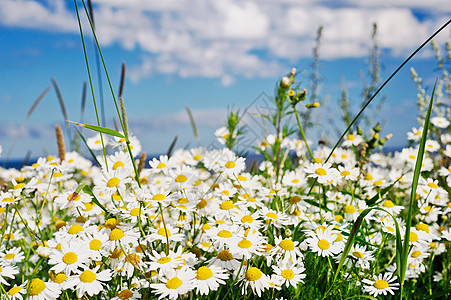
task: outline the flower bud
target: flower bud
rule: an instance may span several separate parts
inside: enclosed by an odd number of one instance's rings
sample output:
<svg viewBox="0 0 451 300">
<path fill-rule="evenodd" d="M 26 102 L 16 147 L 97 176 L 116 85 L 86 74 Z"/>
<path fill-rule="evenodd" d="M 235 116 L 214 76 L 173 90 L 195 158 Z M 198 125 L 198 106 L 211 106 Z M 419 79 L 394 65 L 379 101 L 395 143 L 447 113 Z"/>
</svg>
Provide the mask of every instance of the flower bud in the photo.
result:
<svg viewBox="0 0 451 300">
<path fill-rule="evenodd" d="M 289 79 L 287 76 L 285 76 L 281 79 L 280 83 L 280 87 L 285 88 L 286 88 L 290 87 L 291 83 L 290 77 Z"/>
</svg>

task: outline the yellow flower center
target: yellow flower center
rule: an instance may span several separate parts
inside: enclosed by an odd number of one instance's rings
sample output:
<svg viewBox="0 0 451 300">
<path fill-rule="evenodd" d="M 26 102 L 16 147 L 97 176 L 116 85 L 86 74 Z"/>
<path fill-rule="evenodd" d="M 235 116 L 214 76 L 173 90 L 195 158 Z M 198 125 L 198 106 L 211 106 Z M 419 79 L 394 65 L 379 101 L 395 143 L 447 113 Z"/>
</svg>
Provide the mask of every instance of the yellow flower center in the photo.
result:
<svg viewBox="0 0 451 300">
<path fill-rule="evenodd" d="M 62 273 L 60 273 L 56 275 L 53 279 L 54 282 L 60 284 L 66 280 L 68 278 L 66 274 Z"/>
<path fill-rule="evenodd" d="M 378 186 L 383 185 L 383 184 L 382 180 L 378 180 L 374 182 L 373 185 L 374 186 Z"/>
<path fill-rule="evenodd" d="M 373 176 L 369 173 L 367 173 L 365 177 L 364 178 L 364 179 L 369 181 L 372 180 L 373 180 Z"/>
<path fill-rule="evenodd" d="M 20 292 L 21 291 L 21 287 L 19 286 L 15 286 L 11 288 L 8 292 L 9 295 L 11 296 L 16 294 Z"/>
<path fill-rule="evenodd" d="M 238 245 L 239 247 L 245 249 L 247 249 L 251 247 L 252 245 L 252 244 L 249 240 L 245 239 L 244 239 L 242 240 L 238 243 Z"/>
<path fill-rule="evenodd" d="M 14 186 L 14 190 L 16 190 L 20 189 L 24 187 L 25 183 L 20 183 Z"/>
<path fill-rule="evenodd" d="M 166 231 L 164 227 L 160 228 L 159 228 L 157 233 L 162 236 L 167 237 L 165 236 L 170 237 L 171 237 L 171 233 L 169 229 L 166 228 Z"/>
<path fill-rule="evenodd" d="M 97 279 L 96 273 L 93 272 L 89 270 L 84 270 L 80 276 L 80 281 L 87 283 L 90 283 Z"/>
<path fill-rule="evenodd" d="M 218 232 L 217 236 L 224 238 L 228 238 L 232 237 L 232 233 L 230 231 L 226 230 L 222 230 Z"/>
<path fill-rule="evenodd" d="M 12 259 L 16 256 L 15 255 L 14 253 L 9 253 L 5 255 L 4 258 L 5 259 Z"/>
<path fill-rule="evenodd" d="M 166 198 L 167 197 L 163 194 L 155 194 L 154 196 L 153 194 L 152 200 L 159 201 L 165 200 Z"/>
<path fill-rule="evenodd" d="M 356 139 L 355 138 L 353 134 L 349 134 L 347 138 L 348 138 L 348 140 L 352 141 L 352 140 Z"/>
<path fill-rule="evenodd" d="M 288 269 L 286 269 L 282 271 L 281 274 L 282 277 L 288 280 L 290 280 L 294 278 L 295 274 L 292 270 Z"/>
<path fill-rule="evenodd" d="M 290 204 L 293 205 L 299 203 L 301 201 L 301 197 L 299 196 L 294 196 L 290 198 Z"/>
<path fill-rule="evenodd" d="M 114 228 L 109 235 L 109 240 L 111 241 L 115 241 L 120 239 L 125 236 L 124 232 L 120 229 L 116 228 Z"/>
<path fill-rule="evenodd" d="M 82 226 L 78 224 L 75 224 L 73 225 L 69 228 L 68 233 L 73 235 L 76 234 L 81 231 L 84 231 Z"/>
<path fill-rule="evenodd" d="M 129 291 L 131 290 L 126 289 L 122 291 L 118 294 L 119 299 L 124 300 L 128 299 L 133 297 L 133 292 Z"/>
<path fill-rule="evenodd" d="M 187 181 L 188 179 L 186 175 L 180 174 L 182 175 L 178 175 L 175 179 L 175 182 L 179 183 L 183 183 Z"/>
<path fill-rule="evenodd" d="M 319 168 L 315 170 L 315 174 L 317 174 L 319 176 L 323 176 L 327 175 L 327 171 L 323 168 Z"/>
<path fill-rule="evenodd" d="M 254 267 L 250 267 L 246 272 L 246 274 L 245 276 L 248 281 L 255 281 L 261 278 L 262 277 L 262 273 L 259 268 Z"/>
<path fill-rule="evenodd" d="M 420 256 L 421 255 L 421 251 L 417 250 L 416 250 L 412 252 L 411 256 L 412 258 L 416 258 Z"/>
<path fill-rule="evenodd" d="M 46 287 L 45 282 L 38 278 L 34 278 L 31 282 L 29 286 L 29 292 L 31 296 L 35 296 L 40 294 L 45 288 Z"/>
<path fill-rule="evenodd" d="M 231 161 L 229 161 L 225 163 L 225 167 L 229 169 L 231 169 L 235 167 L 236 166 L 235 162 Z"/>
<path fill-rule="evenodd" d="M 233 255 L 227 250 L 223 250 L 218 253 L 217 258 L 218 258 L 223 261 L 229 261 L 233 259 Z"/>
<path fill-rule="evenodd" d="M 158 259 L 157 262 L 157 263 L 161 264 L 165 264 L 171 261 L 171 258 L 169 257 L 162 257 Z"/>
<path fill-rule="evenodd" d="M 278 220 L 276 219 L 278 219 L 278 215 L 272 212 L 270 212 L 266 214 L 266 216 L 272 219 Z"/>
<path fill-rule="evenodd" d="M 116 161 L 118 162 L 114 163 L 113 168 L 113 170 L 115 170 L 119 168 L 120 167 L 124 167 L 124 163 L 121 161 Z"/>
<path fill-rule="evenodd" d="M 326 240 L 322 239 L 318 241 L 318 247 L 323 250 L 326 250 L 330 248 L 330 243 Z"/>
<path fill-rule="evenodd" d="M 220 209 L 223 210 L 229 210 L 233 208 L 234 207 L 233 202 L 232 202 L 228 200 L 223 202 L 222 202 L 220 206 Z"/>
<path fill-rule="evenodd" d="M 423 223 L 420 223 L 415 226 L 415 227 L 417 230 L 424 231 L 428 233 L 429 233 L 429 228 L 427 224 Z"/>
<path fill-rule="evenodd" d="M 166 286 L 169 289 L 176 289 L 182 285 L 182 281 L 177 277 L 174 277 L 167 281 Z"/>
<path fill-rule="evenodd" d="M 378 289 L 385 289 L 389 287 L 389 285 L 387 281 L 383 280 L 376 280 L 374 284 L 374 287 Z"/>
<path fill-rule="evenodd" d="M 294 250 L 294 244 L 291 240 L 287 239 L 282 240 L 279 244 L 279 245 L 282 249 L 286 251 L 290 251 Z"/>
<path fill-rule="evenodd" d="M 364 254 L 358 251 L 355 251 L 354 253 L 353 251 L 353 255 L 358 258 L 362 258 L 360 259 L 364 258 Z"/>
<path fill-rule="evenodd" d="M 9 197 L 2 199 L 2 202 L 6 203 L 10 203 L 14 202 L 14 199 Z"/>
<path fill-rule="evenodd" d="M 352 214 L 356 212 L 356 209 L 351 205 L 346 205 L 344 209 L 344 212 L 347 214 Z"/>
<path fill-rule="evenodd" d="M 164 163 L 159 163 L 156 168 L 158 169 L 162 169 L 166 167 L 166 164 Z"/>
<path fill-rule="evenodd" d="M 383 206 L 387 208 L 391 208 L 394 207 L 394 203 L 390 200 L 386 200 L 383 204 Z"/>
<path fill-rule="evenodd" d="M 437 189 L 438 187 L 438 185 L 432 182 L 430 182 L 429 184 L 428 182 L 428 187 L 429 187 L 433 189 Z"/>
<path fill-rule="evenodd" d="M 213 275 L 213 273 L 209 267 L 203 266 L 197 270 L 197 273 L 196 278 L 199 280 L 206 280 L 212 277 Z"/>
<path fill-rule="evenodd" d="M 112 187 L 116 187 L 120 182 L 120 179 L 116 177 L 114 177 L 110 179 L 107 182 L 107 187 L 112 188 Z"/>
<path fill-rule="evenodd" d="M 246 215 L 241 218 L 241 222 L 246 223 L 252 223 L 254 219 L 253 218 L 253 217 L 249 215 Z"/>
<path fill-rule="evenodd" d="M 96 251 L 100 249 L 102 245 L 102 242 L 101 241 L 97 239 L 92 239 L 94 240 L 90 241 L 89 246 L 91 250 Z"/>
<path fill-rule="evenodd" d="M 68 265 L 72 264 L 76 262 L 78 258 L 77 254 L 73 252 L 69 252 L 65 254 L 64 255 L 62 259 L 64 263 Z"/>
<path fill-rule="evenodd" d="M 130 211 L 130 215 L 134 217 L 140 216 L 139 215 L 140 211 L 140 207 L 136 207 L 138 208 L 134 208 Z"/>
<path fill-rule="evenodd" d="M 118 224 L 118 223 L 117 219 L 113 218 L 111 218 L 105 221 L 105 227 L 109 229 L 115 229 Z"/>
<path fill-rule="evenodd" d="M 414 232 L 410 232 L 409 241 L 413 242 L 417 242 L 419 238 L 418 239 L 418 235 Z"/>
<path fill-rule="evenodd" d="M 346 170 L 343 171 L 339 174 L 342 174 L 340 175 L 344 177 L 345 176 L 351 175 L 350 174 L 350 172 Z"/>
<path fill-rule="evenodd" d="M 208 203 L 207 200 L 206 200 L 202 198 L 198 200 L 200 201 L 199 202 L 198 205 L 197 205 L 199 209 L 201 209 L 205 208 Z"/>
</svg>

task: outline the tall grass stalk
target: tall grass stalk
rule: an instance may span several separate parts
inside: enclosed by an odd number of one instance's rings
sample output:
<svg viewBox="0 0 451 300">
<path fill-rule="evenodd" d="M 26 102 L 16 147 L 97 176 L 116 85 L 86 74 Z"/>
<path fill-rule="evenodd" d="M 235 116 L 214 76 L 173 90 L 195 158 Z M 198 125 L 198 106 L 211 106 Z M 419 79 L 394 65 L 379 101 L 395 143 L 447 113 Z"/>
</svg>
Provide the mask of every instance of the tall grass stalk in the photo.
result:
<svg viewBox="0 0 451 300">
<path fill-rule="evenodd" d="M 416 192 L 421 171 L 422 163 L 425 150 L 425 146 L 430 122 L 432 107 L 435 94 L 436 85 L 435 83 L 432 93 L 425 121 L 423 127 L 422 137 L 421 138 L 415 166 L 410 198 L 407 216 L 406 225 L 406 229 L 404 237 L 403 246 L 401 252 L 401 265 L 397 265 L 399 278 L 400 278 L 401 289 L 400 292 L 400 299 L 404 298 L 403 297 L 403 291 L 404 283 L 407 267 L 407 263 L 410 247 L 409 243 L 410 239 L 410 230 L 412 222 L 412 217 L 414 208 L 415 198 Z"/>
</svg>

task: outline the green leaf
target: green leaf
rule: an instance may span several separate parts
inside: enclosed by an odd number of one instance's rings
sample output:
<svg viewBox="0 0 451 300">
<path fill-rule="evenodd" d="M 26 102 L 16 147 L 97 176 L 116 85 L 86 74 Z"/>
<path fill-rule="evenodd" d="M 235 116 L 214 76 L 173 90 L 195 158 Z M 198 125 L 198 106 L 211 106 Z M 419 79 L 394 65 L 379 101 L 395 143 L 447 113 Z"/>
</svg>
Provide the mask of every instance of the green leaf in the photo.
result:
<svg viewBox="0 0 451 300">
<path fill-rule="evenodd" d="M 425 146 L 427 138 L 428 129 L 429 129 L 431 115 L 436 86 L 437 83 L 435 83 L 428 109 L 425 121 L 423 127 L 423 131 L 420 143 L 415 166 L 413 179 L 412 183 L 411 192 L 406 224 L 406 229 L 403 244 L 401 255 L 401 264 L 397 266 L 400 270 L 400 283 L 402 288 L 404 282 L 407 266 L 407 262 L 409 250 L 410 229 L 412 221 L 412 217 L 415 200 L 415 196 L 418 183 L 420 175 L 423 158 L 425 150 Z"/>
<path fill-rule="evenodd" d="M 118 137 L 126 139 L 125 138 L 125 136 L 117 131 L 109 128 L 93 125 L 88 124 L 84 124 L 71 121 L 67 120 L 67 122 L 73 123 L 73 124 L 99 132 Z"/>
<path fill-rule="evenodd" d="M 395 182 L 394 182 L 390 185 L 384 188 L 377 194 L 367 201 L 366 202 L 367 205 L 370 206 L 376 205 L 377 200 L 388 192 L 402 177 L 401 175 Z"/>
<path fill-rule="evenodd" d="M 92 202 L 93 202 L 103 210 L 106 214 L 107 217 L 110 214 L 106 208 L 100 203 L 93 193 L 91 189 L 88 185 L 84 184 L 80 184 L 76 189 L 76 191 L 74 191 L 78 193 L 82 190 L 86 193 L 92 196 Z"/>
</svg>

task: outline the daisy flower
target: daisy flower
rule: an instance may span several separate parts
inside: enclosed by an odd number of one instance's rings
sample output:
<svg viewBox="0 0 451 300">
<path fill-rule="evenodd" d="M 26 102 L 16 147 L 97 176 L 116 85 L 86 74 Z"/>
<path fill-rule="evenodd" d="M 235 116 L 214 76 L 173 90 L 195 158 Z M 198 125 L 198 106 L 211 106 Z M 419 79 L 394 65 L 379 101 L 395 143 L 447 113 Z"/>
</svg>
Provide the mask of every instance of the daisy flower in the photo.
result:
<svg viewBox="0 0 451 300">
<path fill-rule="evenodd" d="M 282 212 L 278 212 L 274 210 L 270 209 L 265 206 L 263 206 L 259 211 L 260 214 L 263 218 L 264 219 L 267 226 L 274 226 L 278 228 L 281 228 L 283 224 L 284 226 L 288 220 L 288 216 Z"/>
<path fill-rule="evenodd" d="M 362 136 L 358 135 L 356 131 L 353 132 L 353 133 L 346 136 L 345 140 L 342 144 L 343 148 L 344 147 L 358 146 L 360 143 L 364 142 L 364 140 Z"/>
<path fill-rule="evenodd" d="M 216 266 L 230 270 L 236 270 L 240 267 L 241 263 L 236 259 L 233 253 L 226 249 L 220 251 L 219 252 L 216 257 L 214 257 L 207 261 L 209 267 L 212 266 Z"/>
<path fill-rule="evenodd" d="M 438 116 L 430 119 L 431 123 L 435 126 L 441 128 L 446 128 L 448 127 L 450 123 L 447 119 L 443 117 L 438 117 Z"/>
<path fill-rule="evenodd" d="M 413 127 L 411 132 L 408 132 L 407 134 L 408 140 L 410 140 L 416 142 L 420 141 L 422 134 L 423 128 L 421 127 L 418 129 L 414 127 Z"/>
<path fill-rule="evenodd" d="M 184 261 L 182 257 L 181 258 L 182 250 L 180 246 L 175 253 L 171 249 L 167 255 L 164 251 L 159 253 L 154 250 L 153 249 L 152 253 L 149 257 L 148 267 L 149 271 L 155 271 L 160 270 L 160 274 L 166 274 L 172 270 L 177 268 L 182 265 Z"/>
<path fill-rule="evenodd" d="M 252 229 L 248 229 L 246 235 L 242 238 L 236 239 L 232 245 L 230 245 L 230 250 L 238 256 L 242 256 L 245 259 L 249 259 L 254 256 L 259 255 L 263 251 L 264 245 L 267 242 L 265 237 L 260 234 L 259 232 Z"/>
<path fill-rule="evenodd" d="M 7 293 L 8 297 L 8 299 L 13 300 L 23 300 L 23 297 L 26 293 L 27 292 L 26 287 L 28 281 L 26 281 L 20 285 L 18 285 L 11 287 Z"/>
<path fill-rule="evenodd" d="M 384 273 L 386 274 L 373 275 L 373 280 L 363 279 L 364 287 L 364 291 L 369 293 L 373 296 L 377 296 L 383 294 L 384 296 L 387 295 L 387 292 L 394 296 L 394 290 L 398 290 L 399 283 L 393 282 L 398 278 L 391 273 Z"/>
<path fill-rule="evenodd" d="M 81 298 L 86 292 L 90 296 L 96 295 L 104 290 L 104 282 L 111 280 L 111 270 L 108 269 L 98 272 L 100 265 L 92 269 L 86 268 L 82 271 L 78 270 L 76 275 L 71 276 L 67 281 L 67 286 L 72 288 L 76 291 L 77 297 Z"/>
<path fill-rule="evenodd" d="M 158 228 L 150 228 L 151 234 L 147 236 L 146 237 L 146 241 L 151 242 L 158 240 L 164 243 L 166 243 L 168 239 L 170 244 L 172 241 L 177 242 L 183 241 L 185 238 L 184 234 L 180 233 L 178 233 L 179 229 L 175 228 L 172 226 L 168 224 L 166 224 L 166 229 L 165 227 L 160 225 L 160 227 Z"/>
<path fill-rule="evenodd" d="M 58 283 L 50 282 L 45 282 L 38 278 L 33 278 L 27 286 L 28 293 L 30 297 L 28 298 L 31 300 L 56 300 L 61 293 L 61 289 Z"/>
<path fill-rule="evenodd" d="M 16 266 L 4 265 L 3 266 L 0 262 L 0 284 L 5 285 L 9 285 L 9 284 L 4 278 L 14 279 L 15 277 L 14 275 L 19 273 Z"/>
<path fill-rule="evenodd" d="M 304 169 L 305 173 L 310 174 L 306 177 L 316 178 L 319 184 L 326 184 L 336 182 L 339 178 L 340 177 L 339 173 L 337 169 L 331 168 L 331 164 L 329 163 L 324 164 L 320 163 L 311 163 L 305 168 Z"/>
<path fill-rule="evenodd" d="M 25 257 L 20 247 L 14 247 L 8 250 L 5 250 L 4 247 L 0 248 L 0 262 L 3 262 L 8 265 L 14 265 L 22 261 Z"/>
<path fill-rule="evenodd" d="M 115 295 L 118 295 L 110 300 L 137 300 L 141 299 L 141 295 L 138 291 L 131 289 L 133 290 L 127 289 L 129 288 L 125 288 Z"/>
<path fill-rule="evenodd" d="M 276 246 L 271 249 L 269 253 L 271 257 L 276 257 L 277 260 L 282 259 L 284 262 L 290 259 L 293 262 L 303 257 L 299 247 L 299 241 L 294 241 L 290 238 L 283 238 L 280 236 L 275 236 L 275 244 Z"/>
<path fill-rule="evenodd" d="M 90 254 L 86 244 L 81 241 L 75 241 L 68 244 L 63 242 L 59 244 L 61 245 L 61 250 L 56 249 L 52 249 L 51 252 L 48 263 L 51 265 L 53 265 L 50 270 L 52 270 L 56 273 L 64 272 L 68 275 L 72 272 L 74 272 L 80 267 L 84 268 L 87 267 L 90 261 L 89 256 Z"/>
<path fill-rule="evenodd" d="M 307 243 L 312 252 L 316 253 L 320 256 L 326 257 L 327 256 L 332 256 L 338 254 L 340 251 L 340 249 L 336 243 L 334 243 L 338 236 L 329 231 L 325 231 L 319 230 L 311 237 L 306 240 L 306 244 Z"/>
<path fill-rule="evenodd" d="M 196 276 L 193 281 L 193 283 L 196 287 L 196 291 L 201 295 L 208 295 L 212 291 L 216 291 L 220 285 L 225 285 L 226 283 L 224 280 L 228 279 L 229 274 L 224 273 L 226 269 L 213 265 L 209 267 L 205 266 L 199 267 L 196 272 Z"/>
<path fill-rule="evenodd" d="M 166 155 L 160 155 L 159 159 L 155 158 L 152 159 L 149 163 L 151 170 L 152 173 L 157 173 L 161 172 L 167 175 L 169 171 L 174 165 L 172 157 L 170 158 Z"/>
<path fill-rule="evenodd" d="M 242 295 L 243 295 L 247 293 L 247 289 L 250 285 L 250 289 L 251 287 L 253 293 L 259 295 L 257 296 L 261 297 L 262 290 L 263 291 L 268 288 L 270 288 L 269 279 L 266 274 L 263 273 L 259 268 L 255 267 L 251 267 L 246 270 L 243 280 Z"/>
<path fill-rule="evenodd" d="M 98 150 L 102 150 L 102 143 L 100 133 L 98 133 L 95 135 L 87 139 L 87 145 L 90 149 L 94 151 Z M 108 135 L 103 135 L 103 142 L 105 147 L 109 144 L 109 140 L 107 136 Z"/>
<path fill-rule="evenodd" d="M 165 277 L 161 278 L 162 283 L 158 283 L 150 284 L 150 288 L 154 289 L 156 294 L 160 294 L 159 299 L 167 298 L 172 299 L 176 299 L 181 295 L 185 294 L 190 291 L 194 289 L 195 285 L 193 283 L 194 279 L 196 276 L 196 272 L 191 269 L 187 267 L 182 267 L 181 269 L 175 270 L 169 270 Z"/>
<path fill-rule="evenodd" d="M 342 178 L 346 180 L 356 181 L 360 173 L 358 168 L 352 167 L 352 165 L 347 165 L 343 166 L 339 165 L 338 168 L 339 173 Z"/>
<path fill-rule="evenodd" d="M 237 157 L 233 152 L 229 151 L 228 151 L 224 153 L 225 155 L 221 157 L 218 161 L 218 171 L 232 178 L 236 178 L 239 174 L 245 170 L 245 158 L 241 157 Z"/>
<path fill-rule="evenodd" d="M 301 264 L 298 268 L 296 264 L 289 262 L 282 262 L 277 266 L 272 266 L 275 273 L 275 280 L 274 280 L 276 284 L 281 286 L 285 284 L 287 288 L 291 285 L 291 286 L 296 287 L 300 282 L 303 283 L 303 279 L 307 276 L 302 273 L 306 270 Z"/>
</svg>

